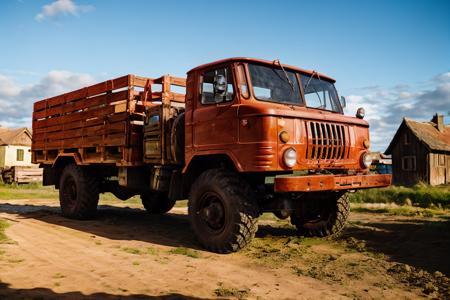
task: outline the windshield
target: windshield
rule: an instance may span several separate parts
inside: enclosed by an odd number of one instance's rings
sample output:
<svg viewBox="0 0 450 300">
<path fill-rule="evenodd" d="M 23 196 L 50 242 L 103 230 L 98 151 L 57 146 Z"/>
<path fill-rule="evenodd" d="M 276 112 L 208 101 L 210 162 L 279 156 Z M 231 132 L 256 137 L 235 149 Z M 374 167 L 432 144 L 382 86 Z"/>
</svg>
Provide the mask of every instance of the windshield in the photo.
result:
<svg viewBox="0 0 450 300">
<path fill-rule="evenodd" d="M 302 105 L 306 104 L 307 107 L 327 110 L 337 112 L 343 112 L 339 104 L 337 92 L 332 82 L 321 80 L 316 77 L 302 74 L 299 73 L 301 83 L 304 91 L 305 101 L 303 101 L 299 87 L 297 73 L 286 69 L 286 73 L 281 69 L 262 65 L 248 64 L 249 71 L 253 87 L 253 91 L 256 99 L 266 101 L 288 104 Z"/>
<path fill-rule="evenodd" d="M 313 77 L 306 75 L 302 74 L 300 75 L 305 98 L 306 106 L 311 108 L 315 108 L 333 111 L 337 112 L 341 112 L 341 108 L 339 104 L 337 92 L 335 88 L 333 83 Z"/>
<path fill-rule="evenodd" d="M 249 70 L 253 86 L 253 90 L 256 98 L 263 101 L 267 101 L 291 104 L 302 104 L 300 93 L 299 86 L 295 73 L 290 71 L 286 71 L 286 74 L 280 69 L 259 65 L 249 64 Z"/>
</svg>

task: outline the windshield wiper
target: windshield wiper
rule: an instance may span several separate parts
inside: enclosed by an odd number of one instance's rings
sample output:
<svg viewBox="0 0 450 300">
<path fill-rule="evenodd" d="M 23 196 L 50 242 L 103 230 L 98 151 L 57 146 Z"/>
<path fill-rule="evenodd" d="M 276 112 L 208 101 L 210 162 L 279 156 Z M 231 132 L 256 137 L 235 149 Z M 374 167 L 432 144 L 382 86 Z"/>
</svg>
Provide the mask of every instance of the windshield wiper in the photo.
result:
<svg viewBox="0 0 450 300">
<path fill-rule="evenodd" d="M 309 85 L 311 81 L 315 74 L 319 80 L 321 80 L 319 75 L 317 71 L 313 70 L 311 76 L 310 76 L 306 85 L 304 89 L 305 92 L 309 86 Z"/>
<path fill-rule="evenodd" d="M 292 92 L 294 93 L 294 85 L 292 81 L 290 79 L 287 73 L 284 68 L 280 62 L 280 60 L 278 59 L 273 61 L 275 62 L 273 63 L 277 62 L 281 68 L 284 74 L 286 79 L 290 86 Z"/>
</svg>

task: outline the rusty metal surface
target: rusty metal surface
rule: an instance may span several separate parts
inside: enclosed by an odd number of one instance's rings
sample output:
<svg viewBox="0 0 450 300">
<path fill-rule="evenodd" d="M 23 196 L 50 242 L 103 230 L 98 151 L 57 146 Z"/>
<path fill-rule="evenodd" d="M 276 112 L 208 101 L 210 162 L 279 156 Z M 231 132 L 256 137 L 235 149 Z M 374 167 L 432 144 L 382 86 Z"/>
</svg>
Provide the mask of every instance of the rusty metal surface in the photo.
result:
<svg viewBox="0 0 450 300">
<path fill-rule="evenodd" d="M 257 63 L 274 66 L 280 66 L 279 60 L 271 61 L 260 59 L 245 57 L 233 57 L 235 58 L 230 58 L 219 60 L 209 63 L 198 66 L 188 71 L 188 73 L 199 70 L 207 69 L 213 66 L 233 63 L 240 62 L 246 62 L 244 63 L 251 62 Z M 335 79 L 324 74 L 316 72 L 312 70 L 308 70 L 284 64 L 281 64 L 284 68 L 297 71 L 306 74 L 311 75 L 315 72 L 319 76 L 330 81 L 335 82 Z"/>
<path fill-rule="evenodd" d="M 247 89 L 244 97 L 235 92 L 235 98 L 230 102 L 217 105 L 204 105 L 200 103 L 200 80 L 202 72 L 225 63 L 231 64 L 232 70 L 240 70 L 233 78 L 235 87 L 246 85 L 251 87 L 251 81 L 246 63 L 256 60 L 236 58 L 217 62 L 201 66 L 192 70 L 188 74 L 188 98 L 186 102 L 186 164 L 183 171 L 187 170 L 190 161 L 197 156 L 217 154 L 226 154 L 233 162 L 239 172 L 253 172 L 322 169 L 350 169 L 359 171 L 363 170 L 360 163 L 361 156 L 368 151 L 363 145 L 365 140 L 369 140 L 368 122 L 354 117 L 345 116 L 340 113 L 310 108 L 300 105 L 289 105 L 277 103 L 260 101 L 255 98 L 252 87 Z M 297 152 L 297 164 L 292 168 L 287 167 L 282 160 L 283 153 L 289 148 L 294 148 Z M 286 131 L 291 138 L 288 142 L 284 143 L 278 138 L 281 131 Z"/>
<path fill-rule="evenodd" d="M 367 175 L 350 175 L 346 176 L 328 175 L 293 176 L 285 177 L 279 177 L 275 178 L 274 188 L 275 192 L 308 192 L 319 191 L 342 190 L 358 189 L 389 186 L 391 183 L 391 175 L 385 174 L 371 174 Z"/>
</svg>

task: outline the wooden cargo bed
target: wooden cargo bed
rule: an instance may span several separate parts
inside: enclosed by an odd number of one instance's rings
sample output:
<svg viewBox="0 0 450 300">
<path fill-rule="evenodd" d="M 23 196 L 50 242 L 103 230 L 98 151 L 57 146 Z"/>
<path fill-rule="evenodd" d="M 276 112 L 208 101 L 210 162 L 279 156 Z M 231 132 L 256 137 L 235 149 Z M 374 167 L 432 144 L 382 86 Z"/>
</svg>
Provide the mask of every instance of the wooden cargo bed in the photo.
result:
<svg viewBox="0 0 450 300">
<path fill-rule="evenodd" d="M 145 108 L 157 106 L 171 101 L 184 102 L 184 94 L 170 91 L 172 85 L 184 87 L 186 83 L 184 78 L 165 76 L 155 79 L 131 75 L 126 75 L 61 95 L 39 101 L 34 104 L 33 120 L 32 163 L 52 164 L 59 155 L 74 155 L 80 164 L 114 164 L 120 166 L 137 166 L 143 164 L 143 125 Z"/>
</svg>

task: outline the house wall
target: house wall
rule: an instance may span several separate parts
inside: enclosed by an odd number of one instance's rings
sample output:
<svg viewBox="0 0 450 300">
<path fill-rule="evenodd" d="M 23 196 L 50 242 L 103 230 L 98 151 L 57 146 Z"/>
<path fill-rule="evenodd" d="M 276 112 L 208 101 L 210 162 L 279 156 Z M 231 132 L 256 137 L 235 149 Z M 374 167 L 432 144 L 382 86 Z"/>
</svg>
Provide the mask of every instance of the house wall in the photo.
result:
<svg viewBox="0 0 450 300">
<path fill-rule="evenodd" d="M 0 166 L 4 167 L 21 166 L 35 166 L 37 165 L 31 163 L 31 153 L 30 151 L 31 147 L 27 146 L 1 146 L 0 155 Z M 24 151 L 24 160 L 22 161 L 17 161 L 17 149 L 23 149 Z M 2 161 L 3 159 L 3 166 L 1 165 Z"/>
<path fill-rule="evenodd" d="M 442 153 L 430 153 L 430 185 L 436 185 L 450 183 L 450 154 Z"/>
<path fill-rule="evenodd" d="M 428 150 L 404 124 L 400 129 L 399 136 L 397 143 L 393 146 L 392 153 L 393 179 L 393 184 L 408 185 L 413 185 L 418 182 L 421 181 L 429 183 L 429 165 L 428 167 L 429 154 Z M 404 170 L 403 165 L 403 157 L 406 156 L 415 157 L 415 170 Z M 405 135 L 408 134 L 409 143 L 405 144 Z"/>
<path fill-rule="evenodd" d="M 0 146 L 0 168 L 4 168 L 5 164 L 5 146 Z"/>
</svg>

